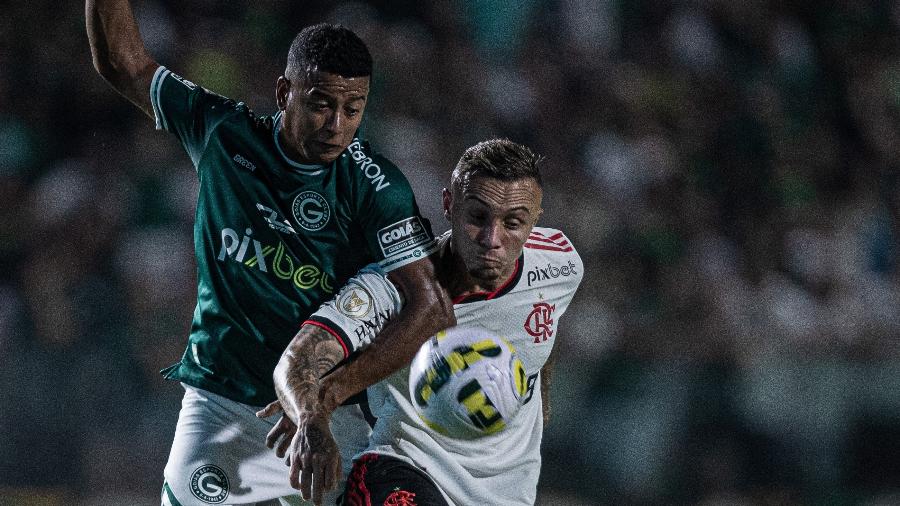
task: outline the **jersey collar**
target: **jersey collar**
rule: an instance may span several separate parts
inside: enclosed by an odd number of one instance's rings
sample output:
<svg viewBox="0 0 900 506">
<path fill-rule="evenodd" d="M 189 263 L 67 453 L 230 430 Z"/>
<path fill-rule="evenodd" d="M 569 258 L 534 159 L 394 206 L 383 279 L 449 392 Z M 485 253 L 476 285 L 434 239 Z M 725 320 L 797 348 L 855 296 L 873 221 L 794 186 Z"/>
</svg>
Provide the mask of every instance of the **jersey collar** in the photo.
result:
<svg viewBox="0 0 900 506">
<path fill-rule="evenodd" d="M 508 280 L 496 290 L 491 292 L 478 292 L 457 297 L 453 301 L 454 305 L 495 299 L 504 295 L 513 290 L 521 278 L 523 270 L 524 260 L 524 251 L 516 261 L 515 270 Z"/>
<path fill-rule="evenodd" d="M 286 163 L 299 172 L 305 175 L 313 176 L 321 174 L 325 170 L 325 166 L 317 165 L 302 164 L 293 160 L 287 156 L 282 147 L 279 140 L 279 132 L 281 128 L 283 111 L 279 111 L 274 118 L 273 136 L 275 145 L 280 155 Z"/>
</svg>

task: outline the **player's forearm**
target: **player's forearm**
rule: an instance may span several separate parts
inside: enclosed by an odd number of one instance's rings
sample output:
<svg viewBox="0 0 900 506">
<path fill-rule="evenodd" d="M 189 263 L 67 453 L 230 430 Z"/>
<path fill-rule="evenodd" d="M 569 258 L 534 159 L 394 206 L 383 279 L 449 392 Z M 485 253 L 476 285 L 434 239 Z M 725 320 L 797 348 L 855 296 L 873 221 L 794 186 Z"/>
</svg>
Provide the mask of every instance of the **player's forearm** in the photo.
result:
<svg viewBox="0 0 900 506">
<path fill-rule="evenodd" d="M 152 111 L 149 100 L 149 83 L 157 65 L 147 52 L 140 35 L 139 30 L 128 0 L 86 0 L 85 13 L 87 33 L 95 69 L 119 92 L 152 116 Z"/>
<path fill-rule="evenodd" d="M 540 386 L 541 390 L 542 412 L 543 422 L 544 426 L 547 426 L 549 422 L 551 412 L 550 395 L 550 387 L 552 374 L 551 374 L 549 369 L 545 367 L 541 372 L 541 382 Z"/>
<path fill-rule="evenodd" d="M 547 360 L 541 369 L 540 374 L 540 388 L 542 403 L 542 412 L 544 427 L 549 423 L 551 411 L 550 396 L 553 369 L 555 365 L 558 355 L 559 345 L 553 346 L 553 348 Z"/>
<path fill-rule="evenodd" d="M 456 322 L 452 309 L 452 304 L 440 290 L 436 290 L 428 300 L 408 301 L 402 310 L 391 320 L 371 343 L 361 351 L 356 360 L 340 368 L 322 380 L 319 396 L 324 407 L 332 410 L 353 395 L 380 381 L 409 364 L 423 343 L 438 331 L 454 326 Z"/>
<path fill-rule="evenodd" d="M 276 393 L 287 416 L 296 423 L 301 413 L 307 413 L 319 410 L 319 398 L 320 378 L 343 359 L 343 350 L 338 342 L 326 331 L 316 326 L 307 324 L 303 326 L 282 355 L 275 369 L 273 377 Z"/>
</svg>

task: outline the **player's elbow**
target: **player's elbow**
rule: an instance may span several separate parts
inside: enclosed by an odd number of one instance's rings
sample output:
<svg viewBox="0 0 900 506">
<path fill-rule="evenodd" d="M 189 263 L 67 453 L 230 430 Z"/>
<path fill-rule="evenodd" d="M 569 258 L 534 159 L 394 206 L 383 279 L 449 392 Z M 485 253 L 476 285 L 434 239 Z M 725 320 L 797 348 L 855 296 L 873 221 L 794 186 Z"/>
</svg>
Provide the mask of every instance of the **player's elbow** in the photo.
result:
<svg viewBox="0 0 900 506">
<path fill-rule="evenodd" d="M 109 80 L 109 76 L 114 72 L 114 66 L 111 60 L 108 49 L 93 38 L 89 36 L 90 42 L 90 47 L 93 66 L 97 73 L 101 75 L 104 79 Z"/>
<path fill-rule="evenodd" d="M 93 64 L 95 69 L 104 80 L 115 89 L 123 93 L 130 90 L 139 78 L 147 64 L 140 67 L 133 65 L 128 65 L 110 58 L 106 58 L 95 54 L 93 58 Z"/>
<path fill-rule="evenodd" d="M 111 87 L 127 96 L 135 91 L 140 83 L 147 80 L 155 70 L 157 66 L 152 58 L 140 47 L 127 54 L 120 50 L 113 50 L 105 43 L 92 41 L 91 46 L 92 63 L 95 70 Z"/>
<path fill-rule="evenodd" d="M 105 59 L 95 54 L 93 56 L 93 66 L 97 73 L 109 84 L 115 86 L 116 83 L 120 81 L 117 75 L 115 68 L 108 59 Z"/>
<path fill-rule="evenodd" d="M 122 64 L 118 63 L 107 53 L 92 48 L 92 62 L 95 70 L 110 86 L 121 93 L 129 79 L 128 72 Z"/>
</svg>

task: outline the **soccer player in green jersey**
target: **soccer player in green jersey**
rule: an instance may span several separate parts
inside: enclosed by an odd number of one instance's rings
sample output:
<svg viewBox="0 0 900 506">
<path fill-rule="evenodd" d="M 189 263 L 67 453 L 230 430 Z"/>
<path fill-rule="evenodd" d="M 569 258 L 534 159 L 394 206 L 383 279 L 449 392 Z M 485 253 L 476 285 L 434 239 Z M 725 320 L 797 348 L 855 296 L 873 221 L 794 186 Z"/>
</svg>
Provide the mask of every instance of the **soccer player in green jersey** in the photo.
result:
<svg viewBox="0 0 900 506">
<path fill-rule="evenodd" d="M 194 231 L 198 278 L 198 297 L 187 347 L 180 361 L 163 371 L 166 378 L 182 382 L 186 391 L 165 475 L 162 504 L 248 504 L 293 494 L 282 462 L 264 447 L 265 436 L 275 421 L 257 419 L 253 412 L 276 399 L 272 375 L 280 356 L 304 320 L 362 266 L 376 261 L 408 300 L 394 332 L 424 337 L 454 323 L 452 303 L 435 279 L 431 255 L 437 248 L 428 223 L 421 217 L 404 174 L 356 136 L 368 98 L 372 59 L 364 43 L 347 28 L 325 24 L 304 28 L 291 45 L 284 74 L 276 81 L 277 114 L 257 117 L 244 103 L 225 98 L 172 73 L 149 57 L 127 0 L 86 0 L 86 20 L 94 67 L 111 86 L 155 120 L 156 127 L 176 135 L 194 164 L 200 184 Z M 336 411 L 330 426 L 344 451 L 351 452 L 366 444 L 369 428 L 359 407 L 347 406 Z"/>
</svg>

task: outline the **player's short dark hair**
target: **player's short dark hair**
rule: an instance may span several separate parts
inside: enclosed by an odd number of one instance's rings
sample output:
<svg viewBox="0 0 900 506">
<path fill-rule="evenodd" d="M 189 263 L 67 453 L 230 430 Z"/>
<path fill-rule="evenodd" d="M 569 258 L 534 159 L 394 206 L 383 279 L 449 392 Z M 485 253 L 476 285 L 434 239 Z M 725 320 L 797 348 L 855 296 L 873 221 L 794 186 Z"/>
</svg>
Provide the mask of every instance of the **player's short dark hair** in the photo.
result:
<svg viewBox="0 0 900 506">
<path fill-rule="evenodd" d="M 506 181 L 528 178 L 534 179 L 539 187 L 543 187 L 540 171 L 543 157 L 535 154 L 526 146 L 501 138 L 481 142 L 467 149 L 460 159 L 451 175 L 451 187 L 455 187 L 466 180 L 475 177 L 488 177 Z"/>
<path fill-rule="evenodd" d="M 365 43 L 351 30 L 341 25 L 321 23 L 306 27 L 298 33 L 291 45 L 288 55 L 285 76 L 291 78 L 298 72 L 307 72 L 313 69 L 339 75 L 346 78 L 371 76 L 373 64 L 371 55 Z"/>
</svg>

